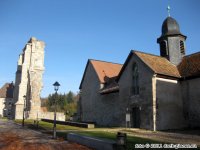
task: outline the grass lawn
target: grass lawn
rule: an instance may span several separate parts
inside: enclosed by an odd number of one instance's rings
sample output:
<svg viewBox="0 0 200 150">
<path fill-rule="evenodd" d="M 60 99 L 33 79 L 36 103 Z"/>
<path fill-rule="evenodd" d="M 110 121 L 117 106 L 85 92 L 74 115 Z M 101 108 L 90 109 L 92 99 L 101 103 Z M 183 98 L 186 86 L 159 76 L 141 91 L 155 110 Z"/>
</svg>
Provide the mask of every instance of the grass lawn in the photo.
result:
<svg viewBox="0 0 200 150">
<path fill-rule="evenodd" d="M 113 133 L 104 131 L 85 131 L 83 132 L 81 131 L 78 133 L 84 135 L 89 136 L 103 138 L 114 140 L 116 140 L 117 133 Z M 155 143 L 159 143 L 161 142 L 151 140 L 138 137 L 131 136 L 127 136 L 127 149 L 130 149 L 131 150 L 135 148 L 135 146 L 134 148 L 135 144 L 145 144 L 150 143 L 148 144 Z"/>
<path fill-rule="evenodd" d="M 57 134 L 58 137 L 66 138 L 67 134 L 71 132 L 76 133 L 83 135 L 107 139 L 116 140 L 117 131 L 115 132 L 110 132 L 105 130 L 110 128 L 100 128 L 90 129 L 75 127 L 74 126 L 62 125 L 57 124 L 56 126 Z M 133 149 L 136 143 L 137 144 L 149 144 L 153 143 L 160 144 L 164 144 L 163 142 L 155 141 L 148 139 L 132 136 L 127 136 L 127 149 Z M 40 130 L 46 133 L 51 134 L 52 134 L 53 124 L 51 123 L 46 122 L 42 121 L 39 121 L 38 128 Z M 32 120 L 25 120 L 25 124 L 33 129 L 38 129 L 34 126 L 33 125 L 34 121 Z M 15 122 L 20 123 L 23 121 L 21 120 L 15 120 Z M 44 131 L 45 130 L 47 131 Z"/>
<path fill-rule="evenodd" d="M 56 124 L 56 129 L 59 130 L 73 130 L 71 131 L 76 130 L 82 130 L 80 129 L 85 130 L 83 128 L 75 127 L 66 125 L 62 125 Z M 39 121 L 39 128 L 42 128 L 48 130 L 52 130 L 53 128 L 53 123 L 43 122 L 45 121 Z M 34 124 L 34 120 L 25 120 L 25 124 L 28 125 L 33 125 Z M 22 121 L 23 120 L 15 120 L 16 123 L 20 123 L 21 125 Z"/>
</svg>

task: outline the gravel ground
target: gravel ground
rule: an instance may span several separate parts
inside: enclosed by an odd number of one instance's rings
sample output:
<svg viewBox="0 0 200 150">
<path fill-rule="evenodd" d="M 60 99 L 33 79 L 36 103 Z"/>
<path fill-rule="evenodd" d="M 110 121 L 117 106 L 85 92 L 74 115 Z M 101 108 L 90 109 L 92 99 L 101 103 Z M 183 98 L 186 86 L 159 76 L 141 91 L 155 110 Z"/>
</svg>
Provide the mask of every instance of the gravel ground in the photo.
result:
<svg viewBox="0 0 200 150">
<path fill-rule="evenodd" d="M 88 150 L 90 149 L 84 146 L 80 145 L 79 145 L 75 143 L 71 143 L 62 139 L 58 139 L 56 140 L 52 139 L 52 136 L 39 132 L 25 128 L 22 128 L 21 126 L 14 123 L 12 122 L 14 121 L 4 121 L 0 120 L 0 150 L 65 150 L 63 149 L 72 150 Z"/>
</svg>

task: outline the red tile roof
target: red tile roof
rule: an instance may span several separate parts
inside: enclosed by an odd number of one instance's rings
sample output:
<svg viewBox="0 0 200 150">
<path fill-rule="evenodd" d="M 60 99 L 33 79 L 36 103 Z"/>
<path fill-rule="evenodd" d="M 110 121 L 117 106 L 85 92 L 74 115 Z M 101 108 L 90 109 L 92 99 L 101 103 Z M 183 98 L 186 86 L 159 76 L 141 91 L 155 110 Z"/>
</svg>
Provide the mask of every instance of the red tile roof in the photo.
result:
<svg viewBox="0 0 200 150">
<path fill-rule="evenodd" d="M 141 52 L 137 51 L 133 51 L 133 53 L 137 55 L 148 67 L 152 69 L 155 73 L 169 76 L 176 77 L 180 78 L 181 76 L 177 67 L 173 64 L 169 62 L 166 58 L 159 56 L 154 55 Z"/>
<path fill-rule="evenodd" d="M 99 92 L 102 94 L 106 94 L 111 92 L 115 92 L 119 90 L 119 87 L 117 82 L 120 78 L 121 74 L 123 74 L 123 72 L 132 56 L 133 55 L 135 55 L 151 69 L 154 73 L 170 77 L 180 78 L 189 77 L 193 77 L 200 76 L 200 52 L 183 57 L 183 59 L 181 63 L 177 66 L 176 66 L 170 62 L 170 61 L 163 57 L 142 52 L 136 51 L 131 51 L 128 57 L 123 66 L 120 64 L 118 64 L 107 62 L 95 60 L 89 60 L 88 63 L 90 62 L 94 68 L 96 72 L 99 79 L 100 83 L 106 83 L 105 87 Z"/>
<path fill-rule="evenodd" d="M 81 82 L 79 88 L 80 89 L 82 88 L 82 84 L 85 76 L 88 65 L 91 64 L 93 67 L 98 77 L 100 83 L 105 83 L 109 81 L 110 82 L 111 77 L 113 81 L 113 78 L 117 77 L 122 67 L 122 65 L 120 64 L 109 62 L 102 61 L 98 60 L 89 59 L 86 66 Z"/>
<path fill-rule="evenodd" d="M 200 76 L 200 52 L 195 53 L 190 55 L 184 56 L 181 62 L 177 67 L 165 58 L 163 57 L 145 53 L 137 51 L 131 51 L 135 54 L 151 69 L 156 73 L 159 74 L 173 77 L 180 78 L 189 77 L 193 77 Z"/>
<path fill-rule="evenodd" d="M 94 60 L 90 60 L 90 61 L 96 72 L 100 82 L 103 83 L 107 82 L 106 81 L 106 77 L 110 78 L 118 76 L 119 73 L 122 67 L 122 65 L 120 64 L 113 63 L 109 62 Z"/>
<path fill-rule="evenodd" d="M 178 69 L 182 77 L 189 77 L 200 76 L 200 52 L 196 53 L 193 54 L 189 55 L 188 55 L 184 57 L 183 58 L 182 62 L 178 65 Z"/>
</svg>

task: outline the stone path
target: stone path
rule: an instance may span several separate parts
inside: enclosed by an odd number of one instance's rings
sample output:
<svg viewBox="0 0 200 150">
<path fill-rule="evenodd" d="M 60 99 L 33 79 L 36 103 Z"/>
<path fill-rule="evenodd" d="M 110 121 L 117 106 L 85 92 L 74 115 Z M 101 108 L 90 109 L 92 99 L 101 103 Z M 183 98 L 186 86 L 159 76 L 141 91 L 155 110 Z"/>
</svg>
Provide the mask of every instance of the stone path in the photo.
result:
<svg viewBox="0 0 200 150">
<path fill-rule="evenodd" d="M 164 132 L 158 131 L 156 132 L 144 130 L 138 129 L 132 129 L 126 132 L 131 135 L 133 135 L 139 137 L 147 138 L 149 139 L 165 142 L 169 143 L 186 144 L 195 144 L 199 146 L 200 146 L 200 136 L 196 135 L 182 133 L 170 132 Z"/>
<path fill-rule="evenodd" d="M 14 123 L 12 122 L 14 121 L 4 121 L 0 119 L 0 150 L 61 150 L 65 149 L 70 150 L 90 150 L 87 147 L 73 143 L 68 143 L 70 142 L 61 139 L 57 139 L 57 140 L 52 139 L 52 136 L 39 132 L 25 128 L 22 128 L 21 126 Z"/>
<path fill-rule="evenodd" d="M 166 143 L 183 144 L 196 144 L 199 148 L 200 146 L 200 130 L 195 130 L 171 131 L 164 132 L 160 131 L 156 131 L 156 132 L 148 130 L 140 129 L 132 129 L 120 128 L 116 128 L 114 129 L 105 129 L 105 131 L 110 132 L 116 133 L 117 132 L 124 132 L 128 134 L 130 136 L 134 136 L 148 139 L 153 140 L 154 140 Z"/>
</svg>

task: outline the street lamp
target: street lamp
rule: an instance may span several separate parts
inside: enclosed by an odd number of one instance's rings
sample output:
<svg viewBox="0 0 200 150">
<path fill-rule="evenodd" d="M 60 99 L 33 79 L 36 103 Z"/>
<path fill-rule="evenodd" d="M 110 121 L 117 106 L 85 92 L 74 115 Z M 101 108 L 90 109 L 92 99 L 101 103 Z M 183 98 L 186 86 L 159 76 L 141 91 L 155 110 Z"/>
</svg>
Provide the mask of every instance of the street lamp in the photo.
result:
<svg viewBox="0 0 200 150">
<path fill-rule="evenodd" d="M 22 125 L 23 128 L 24 126 L 24 121 L 25 115 L 24 117 L 25 109 L 26 97 L 26 95 L 23 96 L 24 100 L 23 110 L 23 114 Z"/>
<path fill-rule="evenodd" d="M 53 84 L 55 92 L 55 97 L 54 110 L 54 120 L 53 133 L 53 138 L 56 139 L 56 104 L 57 106 L 56 100 L 57 92 L 59 88 L 60 85 L 57 81 Z"/>
</svg>

